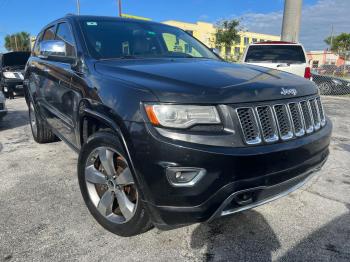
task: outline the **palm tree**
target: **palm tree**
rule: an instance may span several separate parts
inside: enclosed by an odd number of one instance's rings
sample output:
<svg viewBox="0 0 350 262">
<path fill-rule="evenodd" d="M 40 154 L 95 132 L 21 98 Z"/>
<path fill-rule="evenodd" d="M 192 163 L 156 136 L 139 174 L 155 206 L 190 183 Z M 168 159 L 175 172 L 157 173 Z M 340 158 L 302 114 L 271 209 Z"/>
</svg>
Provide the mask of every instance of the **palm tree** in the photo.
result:
<svg viewBox="0 0 350 262">
<path fill-rule="evenodd" d="M 9 51 L 30 51 L 31 47 L 30 40 L 30 34 L 26 32 L 21 32 L 13 34 L 10 35 L 6 35 L 5 40 L 5 48 Z"/>
</svg>

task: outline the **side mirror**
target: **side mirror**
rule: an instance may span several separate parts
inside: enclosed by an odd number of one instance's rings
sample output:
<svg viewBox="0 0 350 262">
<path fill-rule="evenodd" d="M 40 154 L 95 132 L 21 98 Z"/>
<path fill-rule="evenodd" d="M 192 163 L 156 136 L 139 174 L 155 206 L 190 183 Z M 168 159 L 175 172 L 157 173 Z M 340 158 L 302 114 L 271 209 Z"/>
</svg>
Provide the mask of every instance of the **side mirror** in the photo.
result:
<svg viewBox="0 0 350 262">
<path fill-rule="evenodd" d="M 73 57 L 67 55 L 67 50 L 66 43 L 62 41 L 58 40 L 45 40 L 47 41 L 42 41 L 40 44 L 40 53 L 39 57 L 43 59 L 45 59 L 60 62 L 73 64 L 74 63 L 76 59 Z"/>
</svg>

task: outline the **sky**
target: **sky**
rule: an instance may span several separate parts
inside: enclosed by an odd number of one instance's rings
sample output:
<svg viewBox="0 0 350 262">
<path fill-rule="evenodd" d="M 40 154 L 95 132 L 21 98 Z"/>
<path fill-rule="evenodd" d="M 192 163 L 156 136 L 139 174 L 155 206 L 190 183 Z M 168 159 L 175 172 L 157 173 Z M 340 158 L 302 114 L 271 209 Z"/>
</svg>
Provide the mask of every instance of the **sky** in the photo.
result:
<svg viewBox="0 0 350 262">
<path fill-rule="evenodd" d="M 188 22 L 204 21 L 215 23 L 222 19 L 238 18 L 246 30 L 263 33 L 280 35 L 282 20 L 284 0 L 165 0 L 123 0 L 123 13 L 147 17 L 154 21 L 177 20 Z M 33 35 L 37 34 L 46 24 L 69 13 L 76 13 L 76 0 L 0 0 L 0 52 L 5 51 L 3 40 L 6 34 L 22 31 L 26 31 Z M 323 40 L 330 35 L 333 24 L 335 34 L 346 32 L 350 33 L 350 0 L 304 0 L 300 40 L 308 50 L 321 50 L 327 48 Z M 81 14 L 116 16 L 118 12 L 117 5 L 117 0 L 80 0 L 81 6 Z"/>
</svg>

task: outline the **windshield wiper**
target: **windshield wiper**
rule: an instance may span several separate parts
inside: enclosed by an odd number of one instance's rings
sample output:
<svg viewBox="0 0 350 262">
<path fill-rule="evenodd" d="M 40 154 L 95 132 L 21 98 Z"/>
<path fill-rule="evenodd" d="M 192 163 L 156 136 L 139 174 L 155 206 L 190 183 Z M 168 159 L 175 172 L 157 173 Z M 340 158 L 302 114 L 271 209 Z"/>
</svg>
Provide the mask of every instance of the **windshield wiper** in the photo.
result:
<svg viewBox="0 0 350 262">
<path fill-rule="evenodd" d="M 106 58 L 98 59 L 102 61 L 111 60 L 117 60 L 126 59 L 124 60 L 131 59 L 137 59 L 142 57 L 138 57 L 131 55 L 125 55 L 123 56 L 110 58 Z"/>
<path fill-rule="evenodd" d="M 132 55 L 125 55 L 118 58 L 121 59 L 136 59 L 141 57 L 137 57 Z"/>
</svg>

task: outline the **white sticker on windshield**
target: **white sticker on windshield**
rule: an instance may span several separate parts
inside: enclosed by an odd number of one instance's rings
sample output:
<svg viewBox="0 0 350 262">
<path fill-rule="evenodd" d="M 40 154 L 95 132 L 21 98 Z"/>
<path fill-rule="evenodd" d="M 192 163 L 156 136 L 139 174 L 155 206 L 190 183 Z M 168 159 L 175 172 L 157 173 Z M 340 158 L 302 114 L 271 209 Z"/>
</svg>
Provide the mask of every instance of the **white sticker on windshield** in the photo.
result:
<svg viewBox="0 0 350 262">
<path fill-rule="evenodd" d="M 87 25 L 90 26 L 97 26 L 97 22 L 87 22 Z"/>
</svg>

